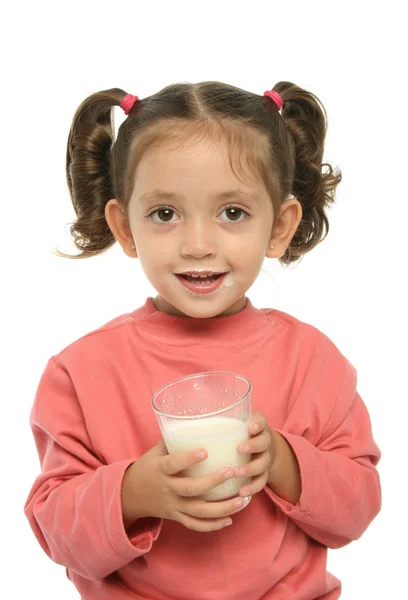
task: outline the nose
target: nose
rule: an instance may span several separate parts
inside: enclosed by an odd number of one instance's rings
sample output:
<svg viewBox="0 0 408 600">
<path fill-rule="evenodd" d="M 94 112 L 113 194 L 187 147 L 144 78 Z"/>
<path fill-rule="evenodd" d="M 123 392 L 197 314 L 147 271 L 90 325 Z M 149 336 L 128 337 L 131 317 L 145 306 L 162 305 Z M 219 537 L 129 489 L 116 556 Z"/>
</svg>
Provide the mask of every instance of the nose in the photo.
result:
<svg viewBox="0 0 408 600">
<path fill-rule="evenodd" d="M 207 222 L 201 219 L 190 223 L 186 223 L 181 232 L 180 252 L 182 256 L 191 256 L 197 258 L 201 258 L 205 256 L 216 254 L 217 238 L 213 229 Z"/>
</svg>

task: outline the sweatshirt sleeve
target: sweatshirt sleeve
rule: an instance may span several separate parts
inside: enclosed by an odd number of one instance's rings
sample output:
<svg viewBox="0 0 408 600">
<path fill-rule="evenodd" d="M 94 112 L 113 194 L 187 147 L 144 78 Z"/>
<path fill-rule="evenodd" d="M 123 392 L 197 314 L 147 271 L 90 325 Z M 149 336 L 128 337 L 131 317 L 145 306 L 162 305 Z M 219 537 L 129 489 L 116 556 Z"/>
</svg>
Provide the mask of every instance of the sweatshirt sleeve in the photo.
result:
<svg viewBox="0 0 408 600">
<path fill-rule="evenodd" d="M 366 407 L 356 389 L 356 372 L 353 366 L 346 360 L 345 372 L 338 396 L 330 417 L 319 440 L 314 443 L 304 435 L 300 435 L 283 430 L 276 429 L 290 445 L 297 459 L 301 478 L 301 494 L 299 502 L 295 505 L 281 498 L 267 486 L 263 488 L 280 510 L 295 522 L 297 526 L 318 542 L 330 548 L 340 548 L 361 536 L 381 509 L 381 491 L 379 475 L 375 467 L 379 462 L 381 454 L 372 436 L 371 421 Z M 319 421 L 319 411 L 317 406 L 314 416 L 315 421 Z"/>
<path fill-rule="evenodd" d="M 69 373 L 53 356 L 48 362 L 40 381 L 30 416 L 30 423 L 41 465 L 41 474 L 36 478 L 25 504 L 24 511 L 34 534 L 45 552 L 53 561 L 91 580 L 97 581 L 104 578 L 150 550 L 154 541 L 158 538 L 162 525 L 162 519 L 154 518 L 139 519 L 126 533 L 122 517 L 121 486 L 125 471 L 137 458 L 129 458 L 105 465 L 93 450 L 79 402 Z"/>
</svg>

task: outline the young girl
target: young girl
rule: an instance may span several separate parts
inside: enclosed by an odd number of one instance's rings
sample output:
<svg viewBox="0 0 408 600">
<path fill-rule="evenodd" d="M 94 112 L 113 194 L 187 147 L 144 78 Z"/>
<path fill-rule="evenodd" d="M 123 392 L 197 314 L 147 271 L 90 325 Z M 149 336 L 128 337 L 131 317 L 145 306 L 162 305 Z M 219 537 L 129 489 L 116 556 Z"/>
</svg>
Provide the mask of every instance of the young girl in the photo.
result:
<svg viewBox="0 0 408 600">
<path fill-rule="evenodd" d="M 262 96 L 223 83 L 173 84 L 142 100 L 116 88 L 95 93 L 84 100 L 75 113 L 69 135 L 66 164 L 68 185 L 78 219 L 70 229 L 80 254 L 69 258 L 87 258 L 103 252 L 118 241 L 127 256 L 138 259 L 158 295 L 79 339 L 49 359 L 38 386 L 30 421 L 42 468 L 26 500 L 25 513 L 38 542 L 51 559 L 62 566 L 84 600 L 148 599 L 153 600 L 335 600 L 341 595 L 341 582 L 326 570 L 327 548 L 340 548 L 359 538 L 381 509 L 381 487 L 376 467 L 381 454 L 373 438 L 369 413 L 356 388 L 356 370 L 322 331 L 274 308 L 256 309 L 245 294 L 257 277 L 266 256 L 287 265 L 313 249 L 329 233 L 325 209 L 332 202 L 341 174 L 322 162 L 327 115 L 317 96 L 291 83 L 281 82 Z M 251 380 L 253 413 L 248 442 L 237 450 L 252 456 L 242 473 L 226 464 L 222 471 L 195 478 L 183 476 L 184 469 L 205 459 L 205 450 L 168 455 L 150 402 L 155 391 L 178 377 L 211 370 L 233 371 Z M 229 478 L 245 475 L 251 478 L 234 499 L 207 503 L 200 496 Z M 114 144 L 113 107 L 120 105 L 127 115 Z"/>
</svg>

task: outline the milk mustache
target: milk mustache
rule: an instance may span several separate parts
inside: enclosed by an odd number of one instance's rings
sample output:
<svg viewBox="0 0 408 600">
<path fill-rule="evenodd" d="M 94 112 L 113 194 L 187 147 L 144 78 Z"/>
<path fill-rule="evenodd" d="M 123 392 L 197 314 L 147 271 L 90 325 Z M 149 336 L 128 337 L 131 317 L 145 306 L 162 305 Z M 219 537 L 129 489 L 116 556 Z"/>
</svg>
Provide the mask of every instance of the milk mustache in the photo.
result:
<svg viewBox="0 0 408 600">
<path fill-rule="evenodd" d="M 186 452 L 200 448 L 206 449 L 208 454 L 207 458 L 183 471 L 181 475 L 195 477 L 213 473 L 219 469 L 225 467 L 235 468 L 248 463 L 251 459 L 251 455 L 239 453 L 237 449 L 239 444 L 249 439 L 248 427 L 249 423 L 235 418 L 218 416 L 192 420 L 175 421 L 168 425 L 168 429 L 164 438 L 169 454 L 180 452 Z M 240 489 L 250 481 L 250 477 L 243 477 L 237 478 L 233 477 L 201 495 L 201 498 L 208 501 L 222 500 L 238 495 Z"/>
</svg>

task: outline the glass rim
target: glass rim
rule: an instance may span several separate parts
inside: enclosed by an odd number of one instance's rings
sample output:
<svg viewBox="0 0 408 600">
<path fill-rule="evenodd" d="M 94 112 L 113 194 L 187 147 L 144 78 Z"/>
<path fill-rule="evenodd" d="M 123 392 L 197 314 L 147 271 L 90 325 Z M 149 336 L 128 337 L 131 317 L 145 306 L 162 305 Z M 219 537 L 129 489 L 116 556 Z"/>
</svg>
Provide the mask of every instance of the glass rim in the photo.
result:
<svg viewBox="0 0 408 600">
<path fill-rule="evenodd" d="M 189 419 L 198 419 L 210 417 L 226 411 L 238 405 L 242 402 L 251 394 L 252 386 L 250 380 L 243 375 L 229 371 L 215 370 L 217 371 L 206 371 L 180 377 L 166 384 L 157 390 L 154 394 L 151 402 L 154 412 L 172 419 L 188 420 Z M 190 379 L 198 376 L 205 377 L 217 374 L 227 374 L 232 375 L 244 381 L 248 385 L 248 389 L 243 397 L 226 408 L 221 409 L 214 412 L 198 415 L 185 416 L 181 415 L 172 415 L 157 408 L 153 403 L 159 394 L 176 383 Z"/>
</svg>

